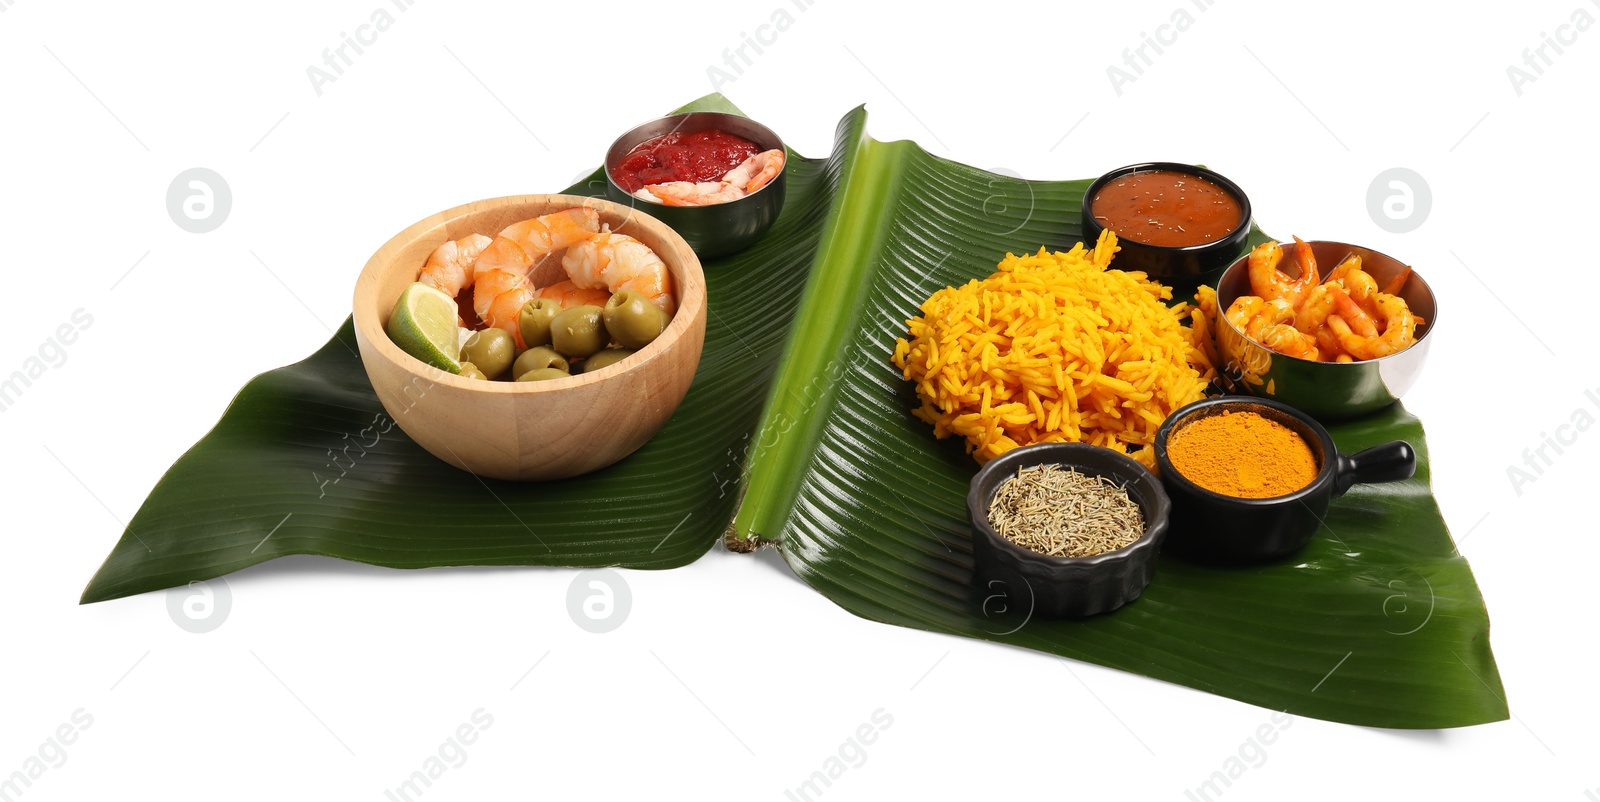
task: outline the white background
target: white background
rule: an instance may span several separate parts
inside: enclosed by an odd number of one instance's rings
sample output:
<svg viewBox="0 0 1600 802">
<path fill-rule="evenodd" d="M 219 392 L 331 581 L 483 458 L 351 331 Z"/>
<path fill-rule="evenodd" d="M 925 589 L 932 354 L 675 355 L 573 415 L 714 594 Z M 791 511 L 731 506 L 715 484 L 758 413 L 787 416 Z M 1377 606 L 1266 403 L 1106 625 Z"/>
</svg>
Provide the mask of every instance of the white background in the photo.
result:
<svg viewBox="0 0 1600 802">
<path fill-rule="evenodd" d="M 466 4 L 419 0 L 318 95 L 305 71 L 388 0 L 283 4 L 0 2 L 0 198 L 10 299 L 0 320 L 0 375 L 17 369 L 80 307 L 94 322 L 0 419 L 4 461 L 0 777 L 21 768 L 79 708 L 94 718 L 24 798 L 384 799 L 481 707 L 494 721 L 423 797 L 429 800 L 530 797 L 784 799 L 881 708 L 894 721 L 822 799 L 947 798 L 1039 792 L 1052 797 L 1184 799 L 1271 718 L 1269 711 L 1136 676 L 995 645 L 889 627 L 854 618 L 795 580 L 779 559 L 714 552 L 681 571 L 624 573 L 633 609 L 619 630 L 599 636 L 576 627 L 565 602 L 575 571 L 540 569 L 388 570 L 307 557 L 280 560 L 227 577 L 232 611 L 214 632 L 194 635 L 173 623 L 162 592 L 80 608 L 78 594 L 162 472 L 211 426 L 250 376 L 309 355 L 345 317 L 356 272 L 379 243 L 423 215 L 477 198 L 561 189 L 595 165 L 616 133 L 712 90 L 708 69 L 773 17 L 775 4 Z M 1428 371 L 1406 402 L 1427 424 L 1437 499 L 1487 599 L 1513 721 L 1455 731 L 1406 733 L 1295 719 L 1225 798 L 1600 798 L 1593 574 L 1596 527 L 1590 515 L 1600 432 L 1584 432 L 1533 482 L 1514 487 L 1506 470 L 1581 410 L 1600 419 L 1593 305 L 1596 75 L 1600 75 L 1600 30 L 1585 30 L 1518 93 L 1506 71 L 1591 0 L 1420 8 L 1389 2 L 1307 6 L 1218 0 L 1171 44 L 1118 93 L 1106 71 L 1169 19 L 1180 0 L 1000 10 L 1002 3 L 964 4 L 956 17 L 820 0 L 804 11 L 782 0 L 794 23 L 720 89 L 807 155 L 826 155 L 838 117 L 864 101 L 877 139 L 912 138 L 938 155 L 1036 178 L 1083 178 L 1142 159 L 1206 162 L 1245 186 L 1267 231 L 1366 244 L 1411 262 L 1433 283 L 1444 308 Z M 196 165 L 218 171 L 234 195 L 230 217 L 212 234 L 186 233 L 169 217 L 164 196 L 174 175 Z M 1389 167 L 1415 169 L 1432 189 L 1431 212 L 1413 233 L 1387 233 L 1368 212 L 1367 186 Z"/>
</svg>

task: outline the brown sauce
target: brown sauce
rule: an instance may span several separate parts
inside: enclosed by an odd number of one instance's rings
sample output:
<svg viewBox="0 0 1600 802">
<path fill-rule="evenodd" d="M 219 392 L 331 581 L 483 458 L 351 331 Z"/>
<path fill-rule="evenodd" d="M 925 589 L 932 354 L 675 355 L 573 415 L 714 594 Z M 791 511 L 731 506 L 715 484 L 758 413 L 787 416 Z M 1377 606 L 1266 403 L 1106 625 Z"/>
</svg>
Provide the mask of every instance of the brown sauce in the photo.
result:
<svg viewBox="0 0 1600 802">
<path fill-rule="evenodd" d="M 1221 239 L 1238 228 L 1242 222 L 1242 207 L 1234 195 L 1214 182 L 1192 174 L 1163 170 L 1134 173 L 1111 180 L 1098 190 L 1090 202 L 1092 214 L 1100 225 L 1131 241 L 1155 246 L 1182 247 L 1206 244 Z"/>
</svg>

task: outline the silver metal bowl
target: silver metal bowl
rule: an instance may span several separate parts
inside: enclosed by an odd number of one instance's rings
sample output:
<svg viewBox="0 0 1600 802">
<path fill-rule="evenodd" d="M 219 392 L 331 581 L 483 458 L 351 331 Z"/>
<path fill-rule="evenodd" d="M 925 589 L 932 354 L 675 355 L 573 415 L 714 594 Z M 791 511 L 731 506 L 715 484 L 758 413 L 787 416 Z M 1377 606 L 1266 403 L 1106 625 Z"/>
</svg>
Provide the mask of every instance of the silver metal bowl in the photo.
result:
<svg viewBox="0 0 1600 802">
<path fill-rule="evenodd" d="M 1430 334 L 1438 324 L 1438 309 L 1435 296 L 1426 281 L 1415 270 L 1400 293 L 1412 312 L 1426 321 L 1417 328 L 1416 343 L 1405 349 L 1378 359 L 1344 363 L 1318 362 L 1279 354 L 1249 339 L 1221 314 L 1237 297 L 1251 293 L 1246 253 L 1225 270 L 1217 285 L 1219 312 L 1215 335 L 1222 364 L 1218 367 L 1224 383 L 1231 391 L 1276 399 L 1324 421 L 1359 417 L 1389 406 L 1411 388 L 1422 371 L 1431 342 Z M 1366 248 L 1332 241 L 1310 241 L 1319 268 L 1325 275 L 1350 253 L 1360 254 L 1363 268 L 1382 287 L 1405 268 L 1405 264 L 1389 256 Z"/>
<path fill-rule="evenodd" d="M 695 112 L 667 116 L 639 125 L 621 136 L 610 146 L 605 159 L 606 191 L 608 199 L 634 208 L 667 224 L 687 241 L 700 259 L 706 260 L 744 250 L 762 237 L 779 215 L 785 199 L 786 180 L 790 158 L 786 158 L 784 167 L 766 186 L 738 200 L 713 205 L 685 207 L 669 206 L 635 197 L 616 183 L 611 171 L 635 148 L 646 141 L 671 133 L 694 133 L 707 130 L 721 130 L 752 141 L 762 150 L 786 149 L 782 141 L 770 128 L 742 116 L 712 112 Z"/>
</svg>

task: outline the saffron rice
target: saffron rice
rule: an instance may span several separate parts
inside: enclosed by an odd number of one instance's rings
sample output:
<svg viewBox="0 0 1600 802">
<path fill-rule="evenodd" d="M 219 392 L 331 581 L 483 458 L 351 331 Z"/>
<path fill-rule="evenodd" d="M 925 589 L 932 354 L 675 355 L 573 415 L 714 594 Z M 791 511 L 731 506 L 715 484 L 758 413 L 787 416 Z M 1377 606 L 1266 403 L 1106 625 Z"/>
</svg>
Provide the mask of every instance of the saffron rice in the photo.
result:
<svg viewBox="0 0 1600 802">
<path fill-rule="evenodd" d="M 920 308 L 921 316 L 908 320 L 909 338 L 898 339 L 891 360 L 916 387 L 922 405 L 913 414 L 933 425 L 937 438 L 960 436 L 980 464 L 1021 445 L 1045 442 L 1085 442 L 1126 452 L 1151 467 L 1155 431 L 1174 409 L 1199 399 L 1214 375 L 1209 316 L 1183 302 L 1169 308 L 1171 289 L 1148 279 L 1144 273 L 1107 269 L 1118 248 L 1115 235 L 1107 229 L 1090 252 L 1080 242 L 1067 253 L 1008 254 L 991 277 L 936 291 Z"/>
</svg>

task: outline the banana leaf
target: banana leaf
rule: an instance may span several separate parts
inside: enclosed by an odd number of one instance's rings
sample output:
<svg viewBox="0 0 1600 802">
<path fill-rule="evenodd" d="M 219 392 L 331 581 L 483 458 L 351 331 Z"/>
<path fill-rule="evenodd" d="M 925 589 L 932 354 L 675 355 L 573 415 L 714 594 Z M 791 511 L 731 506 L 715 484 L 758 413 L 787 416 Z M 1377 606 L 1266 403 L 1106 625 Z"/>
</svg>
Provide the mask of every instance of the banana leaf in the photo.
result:
<svg viewBox="0 0 1600 802">
<path fill-rule="evenodd" d="M 1275 709 L 1342 722 L 1394 727 L 1449 727 L 1505 719 L 1508 712 L 1487 637 L 1487 614 L 1469 568 L 1455 552 L 1430 490 L 1421 424 L 1399 407 L 1333 431 L 1343 451 L 1399 437 L 1419 450 L 1419 474 L 1407 483 L 1356 488 L 1329 511 L 1326 530 L 1291 561 L 1248 569 L 1203 568 L 1164 558 L 1145 596 L 1121 611 L 1077 623 L 1001 615 L 970 589 L 971 554 L 962 501 L 974 465 L 956 442 L 941 442 L 909 414 L 915 400 L 887 360 L 894 339 L 921 301 L 936 288 L 988 274 L 1004 252 L 1069 246 L 1078 240 L 1078 203 L 1087 182 L 1025 182 L 934 158 L 911 143 L 871 141 L 859 107 L 841 121 L 833 155 L 815 161 L 792 155 L 785 213 L 758 246 L 706 265 L 711 312 L 702 362 L 687 398 L 661 433 L 637 453 L 606 471 L 561 482 L 529 484 L 475 478 L 431 458 L 384 415 L 358 363 L 349 322 L 311 359 L 252 379 L 213 429 L 162 477 L 82 596 L 88 603 L 207 579 L 285 554 L 318 554 L 394 567 L 509 564 L 672 568 L 698 559 L 735 521 L 734 535 L 746 544 L 776 541 L 797 575 L 836 603 L 867 619 L 1013 644 L 1139 673 Z M 684 108 L 738 112 L 718 94 Z M 568 192 L 600 195 L 599 172 Z"/>
<path fill-rule="evenodd" d="M 787 562 L 805 582 L 850 612 L 870 620 L 1007 643 L 1142 674 L 1294 714 L 1365 725 L 1404 728 L 1452 727 L 1506 719 L 1509 713 L 1489 645 L 1487 612 L 1466 561 L 1457 553 L 1430 490 L 1424 430 L 1401 406 L 1330 430 L 1344 453 L 1399 438 L 1418 450 L 1418 473 L 1407 482 L 1358 487 L 1334 504 L 1312 545 L 1278 564 L 1241 569 L 1202 568 L 1163 555 L 1153 582 L 1139 599 L 1121 610 L 1080 622 L 1034 619 L 1022 589 L 974 588 L 965 495 L 977 466 L 954 439 L 941 442 L 910 411 L 917 401 L 887 357 L 921 302 L 937 289 L 989 275 L 1004 252 L 1031 252 L 1043 244 L 1063 250 L 1080 240 L 1080 202 L 1090 181 L 1026 182 L 935 158 L 911 142 L 878 142 L 865 135 L 865 114 L 858 109 L 840 124 L 836 154 L 848 173 L 820 246 L 758 438 L 773 445 L 755 456 L 736 526 L 738 536 L 778 541 Z"/>
<path fill-rule="evenodd" d="M 256 376 L 237 395 L 213 430 L 182 456 L 159 481 L 81 597 L 86 604 L 211 578 L 277 557 L 312 553 L 400 569 L 460 565 L 535 565 L 664 569 L 692 563 L 719 541 L 734 516 L 743 464 L 840 176 L 838 160 L 791 158 L 784 213 L 761 242 L 742 253 L 705 263 L 709 313 L 702 358 L 689 392 L 666 426 L 639 451 L 604 471 L 559 482 L 523 483 L 481 478 L 445 465 L 413 442 L 384 412 L 362 368 L 348 318 L 331 341 L 305 361 Z M 603 194 L 603 174 L 599 171 L 566 192 L 594 196 Z M 693 110 L 738 111 L 717 94 L 696 103 Z M 354 281 L 359 264 L 343 270 Z"/>
</svg>

